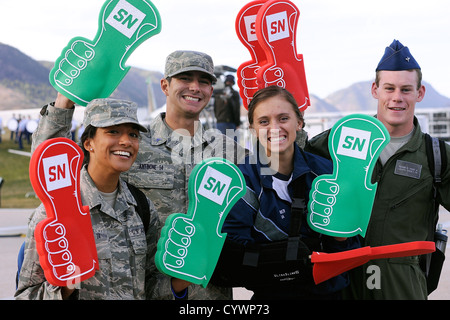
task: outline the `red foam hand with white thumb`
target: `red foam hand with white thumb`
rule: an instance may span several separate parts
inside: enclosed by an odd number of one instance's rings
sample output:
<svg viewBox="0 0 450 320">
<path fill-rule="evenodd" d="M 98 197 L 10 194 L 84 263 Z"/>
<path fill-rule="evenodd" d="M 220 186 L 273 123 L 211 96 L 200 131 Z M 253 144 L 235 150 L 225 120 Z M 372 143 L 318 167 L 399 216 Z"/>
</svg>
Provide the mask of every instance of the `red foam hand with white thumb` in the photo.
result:
<svg viewBox="0 0 450 320">
<path fill-rule="evenodd" d="M 303 111 L 310 105 L 310 100 L 307 85 L 303 58 L 303 54 L 297 54 L 296 43 L 296 35 L 298 20 L 300 15 L 300 11 L 291 1 L 269 0 L 260 9 L 256 18 L 256 34 L 261 46 L 265 52 L 267 63 L 260 68 L 257 73 L 257 80 L 259 89 L 272 85 L 276 85 L 287 89 L 295 98 L 300 110 Z"/>
<path fill-rule="evenodd" d="M 237 36 L 242 43 L 248 50 L 251 56 L 251 60 L 245 62 L 240 65 L 237 70 L 237 83 L 239 87 L 239 92 L 242 99 L 244 107 L 247 109 L 250 102 L 254 94 L 258 90 L 257 73 L 261 66 L 267 64 L 265 53 L 258 40 L 256 34 L 256 17 L 259 10 L 266 1 L 267 0 L 256 0 L 248 3 L 240 10 L 237 16 L 235 25 Z"/>
<path fill-rule="evenodd" d="M 80 148 L 71 140 L 64 138 L 57 138 L 48 140 L 40 144 L 33 154 L 30 163 L 30 180 L 35 192 L 43 203 L 46 210 L 47 218 L 43 220 L 37 225 L 34 233 L 40 262 L 48 282 L 56 286 L 65 286 L 75 281 L 82 281 L 92 277 L 99 268 L 96 246 L 88 206 L 82 206 L 80 195 L 80 170 L 83 158 L 83 154 Z"/>
</svg>

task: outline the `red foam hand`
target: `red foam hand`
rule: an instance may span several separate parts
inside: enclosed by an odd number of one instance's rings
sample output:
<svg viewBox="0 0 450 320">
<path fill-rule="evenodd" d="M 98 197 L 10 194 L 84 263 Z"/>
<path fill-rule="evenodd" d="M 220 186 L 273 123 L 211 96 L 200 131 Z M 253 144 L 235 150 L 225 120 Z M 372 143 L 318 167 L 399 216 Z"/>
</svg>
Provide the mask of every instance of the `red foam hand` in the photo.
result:
<svg viewBox="0 0 450 320">
<path fill-rule="evenodd" d="M 267 62 L 258 69 L 257 74 L 257 80 L 259 89 L 272 85 L 276 85 L 285 88 L 293 94 L 299 106 L 300 111 L 304 111 L 310 104 L 310 100 L 307 85 L 303 58 L 303 54 L 297 54 L 296 43 L 296 32 L 300 11 L 292 2 L 288 1 L 270 0 L 261 7 L 257 15 L 256 22 L 256 34 L 261 46 L 265 52 Z"/>
<path fill-rule="evenodd" d="M 409 256 L 427 254 L 435 251 L 435 243 L 431 241 L 417 241 L 413 242 L 404 243 L 375 247 L 370 247 L 368 246 L 352 250 L 327 254 L 328 253 L 313 252 L 311 256 L 311 262 L 314 263 L 313 270 L 313 277 L 316 284 L 320 283 L 349 270 L 359 266 L 373 259 L 402 257 Z"/>
<path fill-rule="evenodd" d="M 249 51 L 251 56 L 251 60 L 245 62 L 240 65 L 237 70 L 237 81 L 240 95 L 243 101 L 243 105 L 247 110 L 254 93 L 258 90 L 257 73 L 261 66 L 266 64 L 267 60 L 266 59 L 265 53 L 258 40 L 256 33 L 256 19 L 258 11 L 267 0 L 257 0 L 247 3 L 238 13 L 235 26 L 238 37 L 242 43 Z"/>
<path fill-rule="evenodd" d="M 436 248 L 434 242 L 430 241 L 416 241 L 414 242 L 403 243 L 376 247 L 371 247 L 372 251 L 369 259 L 392 258 L 420 255 L 434 252 Z"/>
<path fill-rule="evenodd" d="M 40 144 L 33 154 L 30 161 L 30 177 L 31 183 L 37 195 L 45 206 L 47 217 L 36 226 L 35 235 L 40 262 L 48 282 L 56 286 L 66 286 L 75 282 L 86 280 L 94 275 L 95 270 L 99 270 L 96 246 L 88 206 L 82 206 L 80 195 L 80 183 L 79 179 L 83 156 L 81 149 L 71 140 L 64 138 L 57 138 L 48 140 Z"/>
</svg>

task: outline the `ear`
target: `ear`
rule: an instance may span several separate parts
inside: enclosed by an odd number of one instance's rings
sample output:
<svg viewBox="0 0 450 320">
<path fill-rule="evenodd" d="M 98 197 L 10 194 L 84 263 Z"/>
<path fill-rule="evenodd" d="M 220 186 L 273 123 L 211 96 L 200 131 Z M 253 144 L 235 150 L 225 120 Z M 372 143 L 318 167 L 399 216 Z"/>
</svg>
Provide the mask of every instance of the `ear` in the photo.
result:
<svg viewBox="0 0 450 320">
<path fill-rule="evenodd" d="M 421 102 L 423 99 L 425 95 L 426 90 L 424 85 L 423 85 L 419 88 L 418 93 L 418 95 L 417 102 Z"/>
<path fill-rule="evenodd" d="M 90 148 L 92 148 L 91 141 L 91 140 L 92 139 L 88 138 L 84 141 L 83 146 L 85 149 L 86 150 L 89 152 Z"/>
<path fill-rule="evenodd" d="M 298 125 L 296 129 L 297 133 L 299 130 L 300 132 L 303 127 L 304 123 L 302 120 L 298 119 Z"/>
<path fill-rule="evenodd" d="M 168 96 L 168 92 L 169 82 L 167 79 L 163 78 L 164 79 L 161 79 L 160 83 L 161 89 L 166 96 Z"/>
<path fill-rule="evenodd" d="M 375 82 L 373 82 L 372 85 L 371 90 L 372 96 L 376 99 L 378 99 L 378 88 Z"/>
</svg>

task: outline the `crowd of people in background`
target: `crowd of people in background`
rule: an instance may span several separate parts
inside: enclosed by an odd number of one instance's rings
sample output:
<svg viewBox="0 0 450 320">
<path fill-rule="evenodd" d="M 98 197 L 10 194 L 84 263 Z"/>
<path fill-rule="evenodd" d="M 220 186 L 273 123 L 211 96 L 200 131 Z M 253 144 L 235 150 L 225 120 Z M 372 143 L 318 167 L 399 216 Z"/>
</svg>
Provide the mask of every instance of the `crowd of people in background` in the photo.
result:
<svg viewBox="0 0 450 320">
<path fill-rule="evenodd" d="M 25 141 L 28 145 L 31 145 L 31 136 L 34 130 L 37 126 L 37 120 L 33 119 L 30 115 L 18 115 L 12 114 L 12 119 L 11 117 L 5 125 L 0 117 L 0 142 L 2 142 L 2 135 L 8 131 L 10 132 L 10 140 L 17 144 L 19 149 L 22 150 L 24 149 L 24 145 Z"/>
<path fill-rule="evenodd" d="M 37 128 L 39 120 L 38 117 L 34 117 L 30 115 L 26 115 L 18 114 L 13 113 L 11 118 L 6 122 L 3 121 L 2 117 L 0 117 L 0 143 L 2 142 L 3 136 L 8 137 L 8 131 L 9 133 L 9 139 L 18 145 L 18 150 L 23 150 L 25 144 L 31 147 L 31 137 L 35 129 Z M 76 142 L 80 142 L 84 129 L 83 123 L 79 124 L 76 120 L 72 120 L 71 135 L 71 139 Z"/>
</svg>

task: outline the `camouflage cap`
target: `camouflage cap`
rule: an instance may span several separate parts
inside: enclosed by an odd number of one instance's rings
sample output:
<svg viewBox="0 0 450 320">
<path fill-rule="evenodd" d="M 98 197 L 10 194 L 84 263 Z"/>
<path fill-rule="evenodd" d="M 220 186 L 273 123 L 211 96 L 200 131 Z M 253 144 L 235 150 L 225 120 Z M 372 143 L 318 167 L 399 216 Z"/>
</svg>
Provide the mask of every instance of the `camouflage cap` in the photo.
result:
<svg viewBox="0 0 450 320">
<path fill-rule="evenodd" d="M 83 123 L 86 128 L 89 125 L 100 128 L 122 124 L 129 123 L 137 125 L 138 129 L 143 132 L 147 132 L 146 128 L 139 124 L 137 117 L 137 104 L 133 102 L 123 100 L 111 99 L 94 99 L 86 106 Z"/>
<path fill-rule="evenodd" d="M 172 53 L 168 56 L 166 60 L 165 71 L 164 77 L 166 78 L 171 77 L 178 74 L 189 71 L 200 71 L 205 73 L 209 75 L 213 83 L 217 81 L 217 80 L 214 74 L 214 66 L 212 58 L 208 55 L 204 53 L 195 51 L 190 51 L 180 50 Z"/>
</svg>

